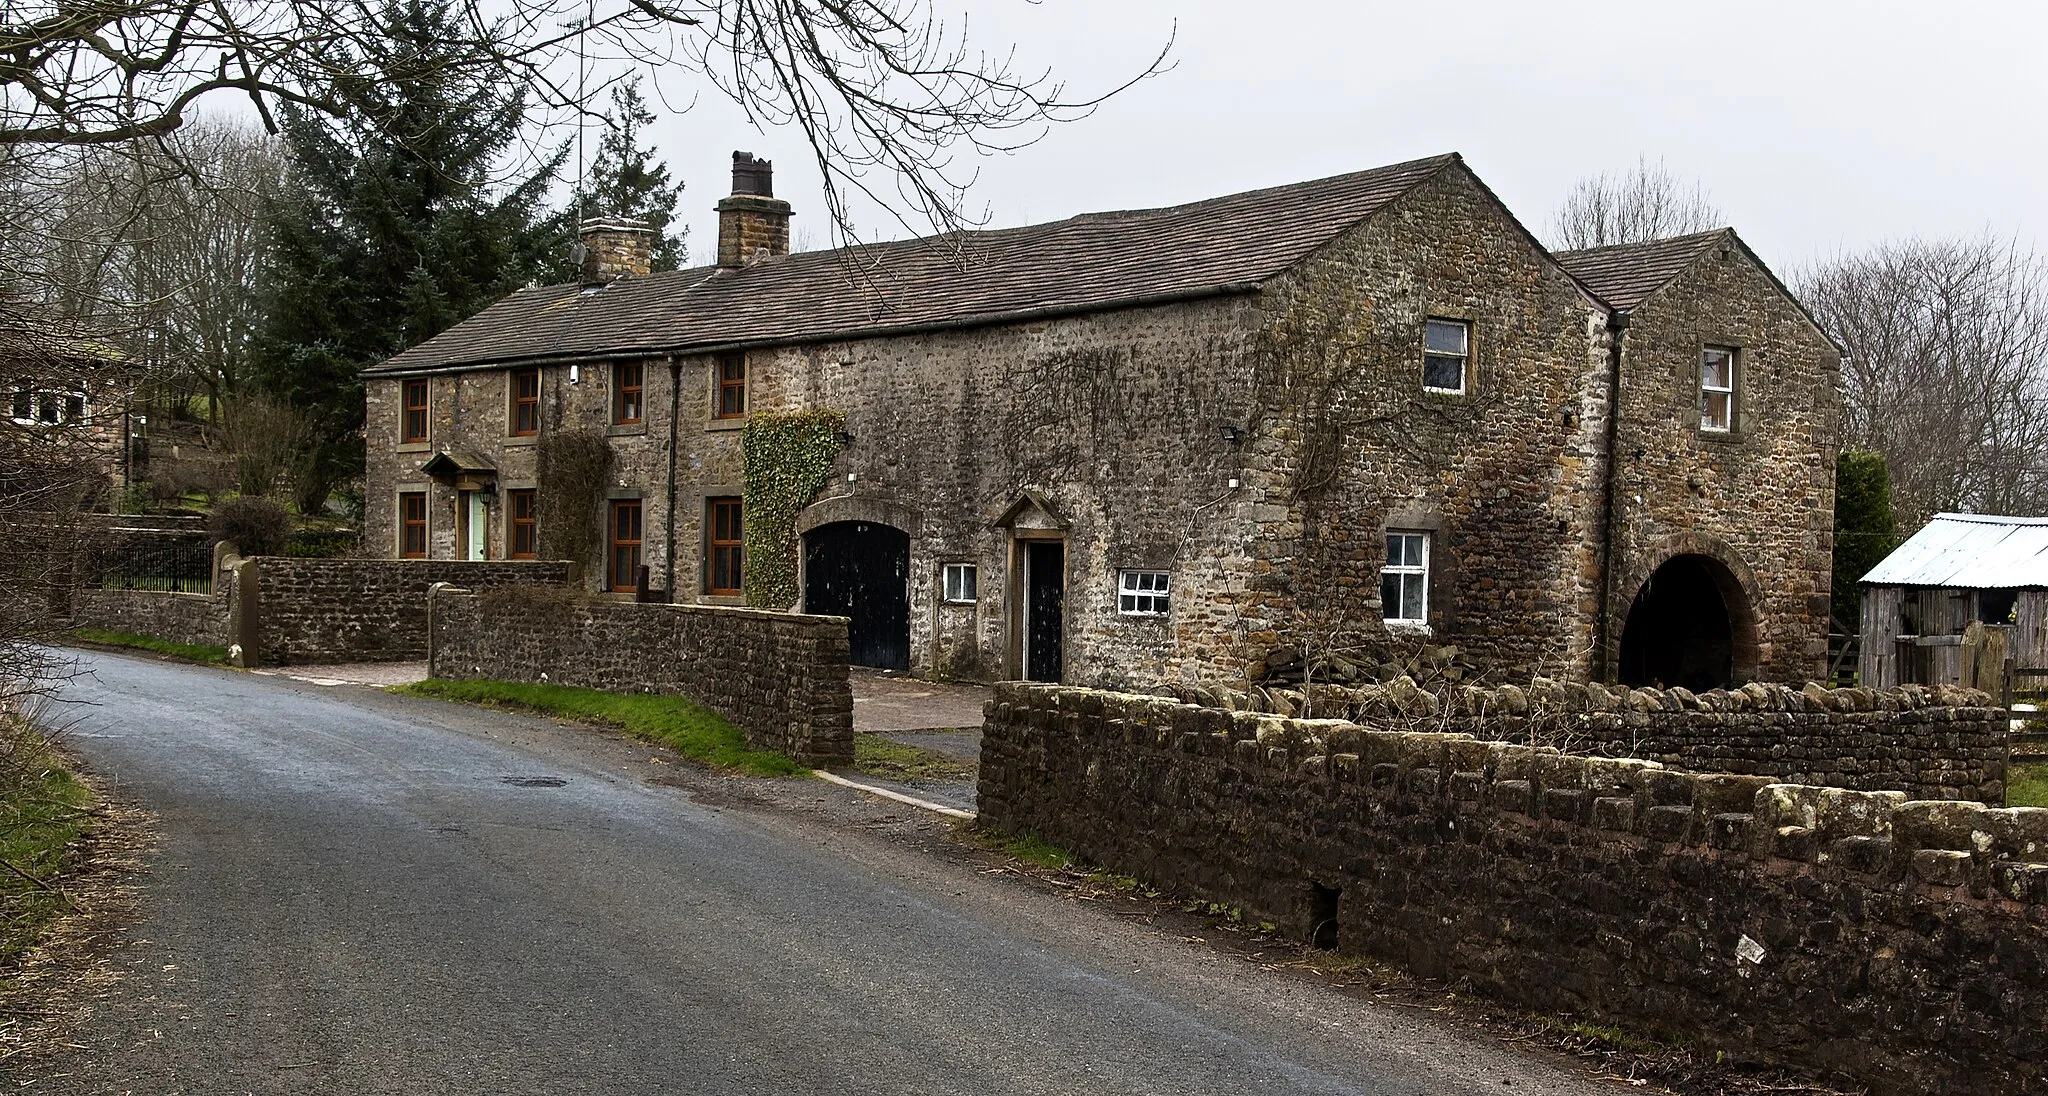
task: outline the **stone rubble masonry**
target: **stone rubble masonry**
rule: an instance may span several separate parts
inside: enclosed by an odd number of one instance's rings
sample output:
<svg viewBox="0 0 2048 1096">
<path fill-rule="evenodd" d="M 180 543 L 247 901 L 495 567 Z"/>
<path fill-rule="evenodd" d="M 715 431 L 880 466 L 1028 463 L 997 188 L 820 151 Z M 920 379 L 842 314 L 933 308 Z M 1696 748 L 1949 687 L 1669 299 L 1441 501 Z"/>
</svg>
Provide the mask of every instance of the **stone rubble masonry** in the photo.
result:
<svg viewBox="0 0 2048 1096">
<path fill-rule="evenodd" d="M 1867 791 L 1902 791 L 1917 799 L 1958 799 L 2004 804 L 2010 716 L 1984 694 L 1951 686 L 1829 689 L 1811 682 L 1800 690 L 1754 682 L 1735 690 L 1631 689 L 1537 678 L 1525 686 L 1446 686 L 1432 693 L 1403 676 L 1384 686 L 1236 690 L 1175 684 L 1152 690 L 1185 703 L 1291 716 L 1304 712 L 1341 717 L 1375 730 L 1432 730 L 1468 734 L 1478 739 L 1555 746 L 1571 754 L 1637 757 L 1685 770 L 1764 776 L 1781 781 Z"/>
<path fill-rule="evenodd" d="M 509 585 L 563 586 L 575 580 L 574 564 L 558 561 L 529 562 L 428 560 L 313 559 L 258 557 L 244 562 L 254 564 L 253 600 L 254 636 L 238 636 L 236 640 L 265 664 L 425 660 L 427 656 L 427 588 L 448 581 L 478 590 Z"/>
<path fill-rule="evenodd" d="M 200 646 L 226 646 L 228 626 L 228 601 L 224 587 L 220 593 L 210 595 L 137 590 L 103 589 L 79 589 L 72 592 L 70 626 L 104 629 Z"/>
<path fill-rule="evenodd" d="M 2039 1023 L 2048 981 L 2048 810 L 1908 799 L 1907 795 L 1773 783 L 1768 777 L 1672 772 L 1651 761 L 1581 757 L 1451 733 L 1378 731 L 1343 721 L 1290 719 L 1075 688 L 1002 683 L 986 708 L 980 783 L 980 818 L 1000 830 L 1030 834 L 1171 892 L 1233 905 L 1307 935 L 1334 919 L 1337 945 L 1530 1008 L 1603 1017 L 1684 1036 L 1736 1059 L 1832 1071 L 1880 1094 L 2040 1092 L 2048 1081 L 2048 1034 Z"/>
<path fill-rule="evenodd" d="M 544 672 L 552 683 L 620 692 L 648 692 L 686 697 L 719 713 L 743 731 L 751 748 L 775 750 L 812 766 L 849 762 L 854 754 L 847 619 L 725 607 L 630 603 L 574 596 L 563 590 L 524 588 L 478 593 L 442 586 L 430 592 L 431 671 L 435 677 L 536 681 Z"/>
</svg>

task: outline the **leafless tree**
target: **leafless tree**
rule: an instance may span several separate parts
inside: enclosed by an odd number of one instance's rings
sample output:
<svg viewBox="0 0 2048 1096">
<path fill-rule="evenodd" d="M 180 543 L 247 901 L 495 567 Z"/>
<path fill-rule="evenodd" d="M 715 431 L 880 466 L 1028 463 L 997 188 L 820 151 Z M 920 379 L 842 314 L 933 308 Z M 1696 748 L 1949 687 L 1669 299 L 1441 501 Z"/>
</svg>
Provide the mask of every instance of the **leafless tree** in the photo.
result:
<svg viewBox="0 0 2048 1096">
<path fill-rule="evenodd" d="M 537 105 L 580 114 L 602 89 L 584 86 L 586 69 L 646 68 L 662 84 L 682 75 L 729 97 L 755 122 L 792 125 L 805 135 L 824 177 L 832 219 L 842 232 L 851 226 L 850 196 L 868 196 L 904 220 L 943 231 L 965 224 L 962 195 L 973 174 L 956 153 L 1006 150 L 1036 140 L 1050 123 L 1084 115 L 1115 90 L 1076 96 L 1046 70 L 1027 68 L 1010 52 L 985 52 L 925 0 L 453 0 L 464 33 L 457 64 L 495 71 L 529 88 Z M 357 0 L 28 0 L 0 14 L 0 148 L 127 144 L 166 136 L 185 126 L 199 102 L 220 93 L 245 97 L 271 129 L 279 102 L 339 114 L 350 83 L 375 79 L 376 6 Z M 1132 81 L 1161 71 L 1164 49 Z"/>
<path fill-rule="evenodd" d="M 2048 514 L 2048 262 L 2014 243 L 1987 236 L 1975 239 L 1907 240 L 1828 260 L 1794 275 L 1801 297 L 1846 349 L 1844 443 L 1884 453 L 1890 468 L 1896 511 L 1903 529 L 1915 528 L 1935 511 Z"/>
<path fill-rule="evenodd" d="M 1660 160 L 1654 165 L 1640 157 L 1636 166 L 1616 177 L 1604 173 L 1579 180 L 1552 216 L 1552 246 L 1564 251 L 1668 238 L 1715 228 L 1724 223 L 1721 211 L 1710 202 L 1704 188 L 1696 181 L 1688 187 Z"/>
</svg>

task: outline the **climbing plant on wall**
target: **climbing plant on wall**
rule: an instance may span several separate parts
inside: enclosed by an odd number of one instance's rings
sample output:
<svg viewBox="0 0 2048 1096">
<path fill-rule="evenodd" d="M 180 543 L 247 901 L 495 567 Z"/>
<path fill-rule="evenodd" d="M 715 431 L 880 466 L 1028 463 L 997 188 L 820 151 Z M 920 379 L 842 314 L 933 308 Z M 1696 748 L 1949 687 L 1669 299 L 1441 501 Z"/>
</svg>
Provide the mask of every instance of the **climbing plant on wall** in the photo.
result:
<svg viewBox="0 0 2048 1096">
<path fill-rule="evenodd" d="M 842 445 L 845 413 L 827 409 L 778 414 L 755 413 L 743 432 L 745 593 L 749 606 L 782 609 L 798 601 L 796 517 L 824 485 Z"/>
<path fill-rule="evenodd" d="M 601 507 L 611 475 L 611 449 L 604 434 L 595 430 L 547 430 L 539 439 L 536 456 L 539 549 L 545 558 L 573 560 L 588 570 L 597 566 Z"/>
</svg>

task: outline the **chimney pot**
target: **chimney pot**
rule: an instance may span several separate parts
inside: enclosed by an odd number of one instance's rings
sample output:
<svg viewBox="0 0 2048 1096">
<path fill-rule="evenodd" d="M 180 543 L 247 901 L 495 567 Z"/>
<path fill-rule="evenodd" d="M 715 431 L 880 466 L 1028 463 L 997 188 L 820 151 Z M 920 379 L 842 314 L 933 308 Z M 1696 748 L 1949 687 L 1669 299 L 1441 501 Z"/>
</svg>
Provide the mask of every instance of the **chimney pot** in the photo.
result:
<svg viewBox="0 0 2048 1096">
<path fill-rule="evenodd" d="M 772 162 L 755 158 L 751 153 L 736 150 L 733 155 L 733 194 L 716 205 L 719 215 L 718 266 L 730 268 L 750 266 L 766 257 L 787 254 L 789 249 L 789 221 L 793 211 L 788 203 L 774 198 L 772 190 Z"/>
</svg>

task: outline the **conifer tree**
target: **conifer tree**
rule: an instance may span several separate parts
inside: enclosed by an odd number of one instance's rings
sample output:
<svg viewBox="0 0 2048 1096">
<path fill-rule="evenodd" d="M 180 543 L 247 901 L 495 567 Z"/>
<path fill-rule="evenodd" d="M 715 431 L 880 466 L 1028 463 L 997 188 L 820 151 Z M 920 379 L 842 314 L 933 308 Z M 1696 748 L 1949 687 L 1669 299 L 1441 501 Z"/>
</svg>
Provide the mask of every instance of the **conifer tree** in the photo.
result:
<svg viewBox="0 0 2048 1096">
<path fill-rule="evenodd" d="M 1898 543 L 1891 498 L 1891 480 L 1885 457 L 1877 452 L 1844 450 L 1837 459 L 1832 598 L 1832 612 L 1841 625 L 1852 631 L 1860 627 L 1860 579 L 1892 552 Z"/>
<path fill-rule="evenodd" d="M 259 387 L 303 416 L 313 439 L 295 491 L 302 509 L 312 510 L 362 469 L 363 369 L 442 331 L 546 271 L 561 219 L 542 215 L 543 196 L 563 152 L 520 174 L 509 171 L 525 117 L 524 95 L 487 71 L 455 63 L 448 50 L 469 28 L 455 27 L 452 0 L 384 0 L 377 11 L 381 32 L 340 70 L 373 69 L 379 78 L 347 81 L 341 89 L 351 107 L 341 119 L 285 106 L 281 120 L 289 161 L 289 182 L 269 211 L 274 244 L 269 255 L 267 324 L 255 363 Z"/>
<path fill-rule="evenodd" d="M 684 184 L 671 180 L 670 171 L 651 146 L 640 146 L 641 131 L 656 118 L 640 95 L 637 76 L 611 90 L 612 106 L 584 187 L 580 210 L 583 218 L 611 214 L 643 219 L 655 233 L 651 267 L 655 271 L 676 270 L 687 257 L 686 226 L 678 233 L 669 232 Z"/>
</svg>

